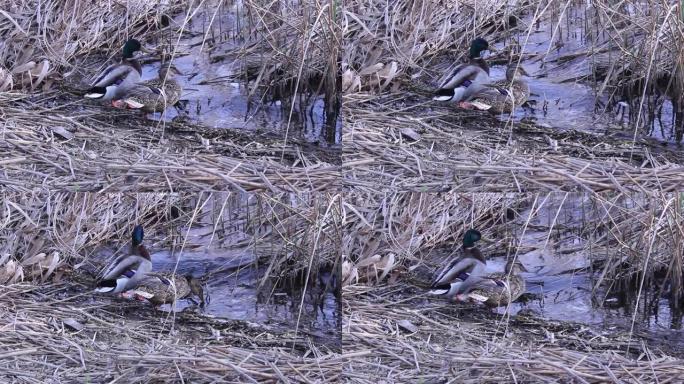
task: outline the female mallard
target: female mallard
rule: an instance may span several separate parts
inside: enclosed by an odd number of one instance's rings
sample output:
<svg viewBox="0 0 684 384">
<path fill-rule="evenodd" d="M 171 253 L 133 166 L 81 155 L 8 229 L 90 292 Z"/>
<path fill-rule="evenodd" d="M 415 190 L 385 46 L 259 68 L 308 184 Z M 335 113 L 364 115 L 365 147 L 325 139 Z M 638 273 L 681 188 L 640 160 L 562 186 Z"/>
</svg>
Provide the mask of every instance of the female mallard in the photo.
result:
<svg viewBox="0 0 684 384">
<path fill-rule="evenodd" d="M 472 98 L 469 104 L 478 109 L 485 110 L 495 113 L 509 113 L 526 102 L 530 94 L 529 84 L 524 80 L 520 76 L 529 76 L 522 66 L 513 64 L 508 67 L 506 74 L 506 80 L 497 81 L 486 86 Z"/>
<path fill-rule="evenodd" d="M 138 51 L 148 51 L 138 40 L 130 39 L 125 44 L 123 48 L 123 56 L 121 62 L 109 66 L 103 71 L 98 76 L 93 83 L 92 88 L 83 96 L 87 98 L 106 100 L 112 100 L 112 104 L 116 106 L 116 101 L 122 98 L 130 88 L 140 81 L 142 71 L 140 63 L 133 57 L 134 53 Z"/>
<path fill-rule="evenodd" d="M 431 285 L 429 293 L 433 294 L 459 298 L 461 294 L 467 293 L 472 286 L 480 280 L 485 268 L 486 260 L 476 246 L 475 248 L 475 243 L 481 239 L 481 235 L 479 231 L 470 228 L 464 235 L 462 248 L 456 258 L 440 272 L 438 276 Z"/>
<path fill-rule="evenodd" d="M 159 112 L 165 110 L 168 106 L 175 105 L 179 100 L 181 95 L 182 89 L 181 85 L 173 78 L 181 73 L 171 64 L 161 66 L 158 79 L 148 81 L 137 84 L 129 89 L 123 97 L 124 101 L 129 108 L 136 109 L 140 109 L 146 112 Z"/>
<path fill-rule="evenodd" d="M 200 298 L 200 305 L 204 305 L 204 296 L 201 282 L 190 275 L 184 276 L 179 275 L 168 272 L 163 272 L 159 273 L 150 273 L 142 280 L 133 293 L 146 299 L 155 305 L 169 304 L 173 303 L 178 299 L 188 298 L 192 294 Z"/>
<path fill-rule="evenodd" d="M 97 283 L 96 292 L 120 293 L 135 288 L 138 284 L 152 269 L 152 265 L 149 253 L 143 244 L 144 231 L 141 225 L 137 225 L 132 232 L 132 240 L 130 254 L 120 256 L 104 270 L 103 276 Z"/>
<path fill-rule="evenodd" d="M 470 292 L 469 297 L 474 300 L 481 302 L 488 306 L 492 307 L 505 306 L 519 298 L 526 291 L 526 285 L 525 281 L 519 274 L 528 270 L 521 263 L 514 259 L 510 259 L 506 265 L 504 273 L 495 273 L 487 276 L 478 282 Z"/>
<path fill-rule="evenodd" d="M 489 67 L 483 58 L 481 58 L 481 52 L 489 49 L 489 45 L 487 41 L 481 38 L 476 38 L 471 45 L 469 53 L 469 63 L 458 65 L 454 70 L 441 85 L 434 95 L 433 100 L 459 102 L 468 100 L 483 89 L 484 85 L 489 82 Z"/>
</svg>

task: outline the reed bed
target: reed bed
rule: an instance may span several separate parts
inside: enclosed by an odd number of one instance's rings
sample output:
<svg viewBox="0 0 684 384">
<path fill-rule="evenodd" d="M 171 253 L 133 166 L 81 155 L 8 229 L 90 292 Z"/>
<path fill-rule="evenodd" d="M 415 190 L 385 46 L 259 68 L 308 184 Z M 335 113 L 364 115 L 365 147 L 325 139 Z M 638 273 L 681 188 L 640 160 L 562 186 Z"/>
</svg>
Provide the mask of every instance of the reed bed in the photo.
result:
<svg viewBox="0 0 684 384">
<path fill-rule="evenodd" d="M 455 247 L 461 242 L 462 235 L 468 228 L 480 228 L 487 235 L 485 228 L 501 219 L 501 214 L 512 201 L 502 194 L 463 194 L 450 192 L 441 194 L 415 193 L 375 194 L 351 194 L 346 197 L 344 203 L 344 232 L 342 252 L 346 259 L 346 269 L 343 273 L 343 278 L 348 283 L 354 283 L 358 281 L 377 283 L 390 276 L 392 272 L 408 264 L 422 264 L 423 256 L 432 249 L 450 244 Z"/>
<path fill-rule="evenodd" d="M 682 188 L 682 160 L 681 152 L 654 145 L 648 140 L 635 141 L 619 135 L 603 137 L 576 131 L 560 131 L 523 123 L 508 126 L 483 114 L 474 112 L 458 113 L 446 107 L 433 106 L 429 109 L 404 102 L 406 97 L 395 95 L 375 97 L 367 95 L 347 95 L 345 100 L 360 100 L 361 104 L 349 104 L 344 117 L 343 177 L 346 189 L 362 191 L 452 191 L 470 192 L 585 191 L 590 192 L 613 191 L 627 191 L 651 193 L 651 191 L 672 191 Z M 402 105 L 392 104 L 402 99 Z"/>
<path fill-rule="evenodd" d="M 586 193 L 402 193 L 351 193 L 344 203 L 343 288 L 344 307 L 343 348 L 350 360 L 344 365 L 344 378 L 350 382 L 372 382 L 381 379 L 391 382 L 438 381 L 453 379 L 466 382 L 551 382 L 562 380 L 574 382 L 646 382 L 678 380 L 682 356 L 679 347 L 662 339 L 634 321 L 650 318 L 661 297 L 670 297 L 675 311 L 682 299 L 673 292 L 681 287 L 681 243 L 684 236 L 680 228 L 682 203 L 680 194 Z M 600 329 L 582 324 L 546 320 L 534 312 L 498 315 L 475 305 L 455 304 L 427 297 L 424 289 L 454 249 L 460 246 L 463 232 L 470 227 L 480 230 L 484 238 L 478 245 L 488 257 L 521 255 L 535 250 L 532 259 L 548 252 L 558 256 L 558 262 L 577 254 L 586 258 L 582 268 L 563 273 L 584 273 L 592 277 L 596 305 L 601 306 L 607 300 L 629 289 L 633 296 L 624 305 L 627 312 L 635 315 L 631 325 Z M 539 232 L 535 237 L 526 236 L 526 232 Z M 552 264 L 544 269 L 558 272 Z"/>
<path fill-rule="evenodd" d="M 382 380 L 389 382 L 439 382 L 451 380 L 478 383 L 523 382 L 636 382 L 677 382 L 683 373 L 681 356 L 673 357 L 659 349 L 631 340 L 626 333 L 603 331 L 599 333 L 582 326 L 537 320 L 533 317 L 508 318 L 470 308 L 459 307 L 449 303 L 427 304 L 421 294 L 406 291 L 402 285 L 392 285 L 381 288 L 345 287 L 343 293 L 344 299 L 343 349 L 348 358 L 344 365 L 344 378 L 349 382 L 370 383 Z"/>
<path fill-rule="evenodd" d="M 213 319 L 190 312 L 177 314 L 172 320 L 143 305 L 132 303 L 118 304 L 73 294 L 64 283 L 43 284 L 40 288 L 33 285 L 17 284 L 5 287 L 1 299 L 0 321 L 4 329 L 0 350 L 3 381 L 32 383 L 47 382 L 65 383 L 78 382 L 103 382 L 115 380 L 130 382 L 272 382 L 327 382 L 338 380 L 341 372 L 341 356 L 322 345 L 311 343 L 307 336 L 289 331 L 246 322 Z"/>
<path fill-rule="evenodd" d="M 389 11 L 382 2 L 353 1 L 347 4 L 344 21 L 345 47 L 342 62 L 344 99 L 344 183 L 351 189 L 365 191 L 560 191 L 673 191 L 680 188 L 681 156 L 678 150 L 666 149 L 636 134 L 651 126 L 654 115 L 648 113 L 648 99 L 661 95 L 676 101 L 663 90 L 645 87 L 657 78 L 669 79 L 673 88 L 681 50 L 675 41 L 680 41 L 681 21 L 668 2 L 623 2 L 617 11 L 607 2 L 593 2 L 589 7 L 582 1 L 483 2 L 453 1 L 444 6 L 425 2 L 397 1 Z M 477 36 L 486 37 L 491 42 L 504 42 L 506 48 L 488 59 L 491 63 L 502 64 L 519 60 L 523 63 L 541 64 L 540 76 L 551 70 L 568 72 L 562 81 L 590 83 L 599 95 L 612 95 L 612 101 L 601 107 L 607 111 L 618 102 L 631 103 L 630 118 L 636 121 L 634 131 L 583 132 L 510 120 L 500 121 L 482 113 L 464 111 L 430 101 L 429 93 L 462 58 L 470 41 Z M 526 49 L 530 34 L 539 30 L 549 30 L 550 47 L 545 53 L 527 53 Z M 625 89 L 635 87 L 643 93 L 625 96 Z M 609 73 L 600 71 L 600 65 L 608 65 Z M 529 80 L 534 93 L 534 79 Z"/>
<path fill-rule="evenodd" d="M 122 380 L 133 382 L 200 382 L 223 381 L 258 382 L 327 382 L 338 379 L 341 369 L 338 339 L 320 340 L 322 333 L 273 321 L 266 325 L 216 318 L 193 311 L 166 313 L 154 309 L 149 305 L 92 294 L 92 286 L 96 274 L 102 267 L 102 249 L 111 244 L 125 244 L 134 224 L 142 224 L 146 232 L 146 243 L 151 250 L 172 249 L 182 258 L 183 250 L 235 248 L 254 255 L 253 260 L 196 276 L 215 285 L 214 277 L 242 268 L 254 267 L 264 271 L 260 282 L 300 279 L 311 288 L 322 271 L 332 271 L 339 258 L 339 196 L 320 194 L 165 193 L 109 194 L 59 192 L 45 193 L 38 190 L 33 193 L 5 192 L 0 196 L 0 239 L 0 282 L 3 286 L 0 319 L 4 330 L 2 344 L 3 381 L 32 382 L 68 382 Z"/>
<path fill-rule="evenodd" d="M 105 2 L 96 7 L 90 2 L 75 1 L 71 3 L 26 1 L 9 5 L 0 25 L 0 36 L 5 36 L 0 64 L 0 96 L 2 151 L 0 184 L 11 190 L 28 191 L 38 188 L 74 191 L 137 192 L 173 192 L 185 190 L 220 190 L 286 192 L 302 192 L 336 189 L 339 182 L 339 150 L 310 143 L 299 136 L 288 134 L 292 110 L 288 110 L 288 132 L 283 135 L 250 132 L 241 127 L 225 127 L 214 129 L 184 122 L 161 122 L 146 120 L 132 113 L 89 105 L 73 94 L 81 92 L 88 79 L 104 61 L 103 51 L 115 57 L 126 39 L 136 37 L 149 47 L 155 45 L 162 54 L 183 55 L 178 36 L 188 32 L 173 19 L 185 12 L 188 16 L 211 10 L 181 2 L 140 2 L 130 6 Z M 234 11 L 237 21 L 245 13 L 253 12 L 248 23 L 233 25 L 223 33 L 252 36 L 245 47 L 267 46 L 281 53 L 275 43 L 291 45 L 294 33 L 306 28 L 314 16 L 304 12 L 295 23 L 292 9 L 275 21 L 256 2 Z M 310 50 L 294 43 L 289 51 L 298 66 L 314 70 L 318 59 L 323 60 L 321 69 L 336 62 L 323 50 L 334 49 L 326 43 L 332 28 L 328 21 L 333 4 L 320 4 L 316 26 L 308 32 Z M 271 72 L 294 71 L 295 64 L 283 66 L 275 59 L 262 62 Z M 219 42 L 226 37 L 214 36 L 224 26 L 215 28 L 210 22 L 207 26 L 207 36 Z M 332 144 L 339 140 L 335 126 L 336 112 L 331 124 Z M 232 2 L 218 2 L 216 10 L 231 11 Z M 252 56 L 244 52 L 235 59 L 246 66 Z M 271 23 L 283 23 L 272 35 L 264 35 Z M 261 78 L 270 84 L 274 75 L 267 74 Z M 169 52 L 165 41 L 173 41 Z M 93 71 L 86 75 L 81 66 Z M 262 88 L 257 80 L 253 90 Z M 90 61 L 102 59 L 95 65 Z"/>
<path fill-rule="evenodd" d="M 596 277 L 596 291 L 600 285 L 617 291 L 625 287 L 615 283 L 626 279 L 646 287 L 655 287 L 679 304 L 684 283 L 681 277 L 683 232 L 680 223 L 684 206 L 680 193 L 652 194 L 612 193 L 558 193 L 532 194 L 460 193 L 449 192 L 445 193 L 427 193 L 351 194 L 344 201 L 344 232 L 342 253 L 345 258 L 344 280 L 348 284 L 361 282 L 373 285 L 395 278 L 409 266 L 437 269 L 433 253 L 458 248 L 464 232 L 471 227 L 482 231 L 486 239 L 480 247 L 489 255 L 518 254 L 528 248 L 546 248 L 550 238 L 569 237 L 582 242 L 569 247 L 590 256 L 587 263 Z M 521 244 L 527 228 L 548 233 L 545 244 Z"/>
<path fill-rule="evenodd" d="M 163 15 L 179 11 L 185 2 L 179 1 L 169 1 L 162 5 L 157 1 L 146 0 L 128 4 L 105 1 L 85 1 L 81 0 L 65 1 L 52 0 L 48 1 L 22 0 L 24 1 L 2 1 L 3 16 L 0 25 L 0 91 L 5 92 L 13 89 L 18 91 L 47 90 L 61 79 L 64 69 L 72 69 L 74 59 L 78 56 L 99 52 L 105 47 L 118 52 L 126 39 L 136 36 L 142 36 L 150 33 L 156 29 Z"/>
<path fill-rule="evenodd" d="M 239 191 L 301 192 L 335 189 L 339 182 L 339 159 L 334 150 L 323 149 L 292 139 L 285 143 L 277 137 L 266 135 L 259 137 L 237 129 L 210 129 L 200 126 L 181 123 L 167 123 L 162 125 L 124 113 L 103 112 L 97 107 L 76 111 L 66 106 L 44 107 L 30 101 L 14 101 L 0 106 L 4 114 L 2 131 L 3 171 L 0 182 L 10 190 L 29 191 L 35 188 L 48 188 L 57 190 L 119 192 L 132 191 L 173 192 L 187 190 L 222 190 L 231 189 Z"/>
<path fill-rule="evenodd" d="M 2 200 L 0 236 L 3 240 L 1 249 L 0 278 L 1 283 L 15 283 L 23 281 L 46 282 L 58 274 L 77 272 L 82 267 L 86 274 L 102 266 L 95 256 L 105 244 L 126 243 L 133 225 L 143 224 L 149 238 L 154 240 L 154 246 L 172 249 L 190 249 L 216 247 L 254 250 L 256 264 L 269 263 L 263 279 L 308 273 L 313 280 L 322 268 L 330 270 L 339 258 L 340 229 L 339 196 L 318 194 L 303 196 L 289 194 L 271 195 L 225 194 L 173 194 L 153 193 L 131 194 L 99 194 L 62 192 L 2 193 Z M 196 239 L 188 237 L 189 229 L 195 226 L 205 226 L 210 230 Z"/>
</svg>

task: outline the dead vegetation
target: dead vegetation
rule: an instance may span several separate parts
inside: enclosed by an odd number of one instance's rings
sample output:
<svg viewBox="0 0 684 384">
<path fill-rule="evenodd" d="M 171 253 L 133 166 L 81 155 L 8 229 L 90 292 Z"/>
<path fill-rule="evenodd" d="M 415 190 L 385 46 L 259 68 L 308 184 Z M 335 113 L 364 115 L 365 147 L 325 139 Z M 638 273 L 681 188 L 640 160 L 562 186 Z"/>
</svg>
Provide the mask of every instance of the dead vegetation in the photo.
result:
<svg viewBox="0 0 684 384">
<path fill-rule="evenodd" d="M 664 102 L 677 106 L 676 88 L 681 36 L 681 21 L 670 2 L 622 2 L 617 9 L 607 2 L 559 1 L 504 2 L 449 2 L 445 5 L 428 2 L 398 1 L 387 13 L 383 2 L 353 1 L 347 3 L 344 21 L 345 47 L 342 61 L 344 100 L 344 182 L 357 191 L 400 191 L 585 191 L 628 190 L 640 192 L 653 190 L 672 191 L 681 187 L 680 173 L 682 161 L 678 148 L 666 149 L 643 137 L 642 133 L 653 128 L 653 123 Z M 494 64 L 505 64 L 512 60 L 540 66 L 539 76 L 547 76 L 550 71 L 566 73 L 561 82 L 588 84 L 609 102 L 597 105 L 597 110 L 610 111 L 618 102 L 630 104 L 631 128 L 624 133 L 611 126 L 607 135 L 603 132 L 569 130 L 565 127 L 545 127 L 513 120 L 499 121 L 485 114 L 460 110 L 430 101 L 429 92 L 462 58 L 470 41 L 477 36 L 486 37 L 490 42 L 503 43 L 506 48 L 487 59 Z M 548 34 L 548 50 L 540 52 L 529 39 L 530 35 L 541 31 Z M 663 88 L 662 79 L 670 79 L 668 89 Z M 529 82 L 534 93 L 533 77 Z"/>
<path fill-rule="evenodd" d="M 256 253 L 255 263 L 267 262 L 268 272 L 263 279 L 309 274 L 313 280 L 321 268 L 330 270 L 339 257 L 340 227 L 339 196 L 322 194 L 301 195 L 287 194 L 248 194 L 232 193 L 200 194 L 178 193 L 99 194 L 59 192 L 37 193 L 3 193 L 2 199 L 0 235 L 2 239 L 0 274 L 2 283 L 14 283 L 24 281 L 45 282 L 51 280 L 60 271 L 77 269 L 81 266 L 99 267 L 92 257 L 104 244 L 124 243 L 129 237 L 131 229 L 135 224 L 142 224 L 149 236 L 156 239 L 155 245 L 172 249 L 183 247 L 190 249 L 206 247 L 229 247 L 252 250 Z M 188 231 L 195 226 L 205 226 L 210 230 L 198 239 L 188 238 Z"/>
<path fill-rule="evenodd" d="M 525 382 L 545 383 L 562 381 L 583 383 L 600 382 L 634 382 L 677 381 L 683 373 L 681 359 L 672 357 L 658 348 L 652 348 L 645 344 L 631 341 L 629 335 L 619 332 L 597 332 L 582 326 L 551 322 L 524 317 L 508 318 L 446 303 L 426 304 L 421 294 L 401 294 L 402 286 L 389 286 L 384 288 L 344 287 L 344 303 L 343 348 L 348 359 L 343 365 L 344 376 L 349 382 L 372 383 L 382 380 L 389 382 L 445 382 L 450 380 L 478 383 Z"/>
<path fill-rule="evenodd" d="M 341 372 L 341 356 L 328 347 L 310 342 L 307 336 L 288 330 L 236 320 L 214 319 L 188 312 L 169 317 L 138 303 L 114 303 L 73 294 L 73 290 L 66 284 L 44 284 L 39 288 L 33 285 L 16 284 L 4 288 L 1 299 L 0 321 L 5 329 L 0 337 L 2 344 L 0 348 L 2 370 L 0 377 L 6 382 L 54 382 L 58 383 L 123 381 L 136 383 L 149 382 L 181 383 L 190 382 L 328 382 L 338 380 Z"/>
<path fill-rule="evenodd" d="M 172 249 L 182 256 L 184 250 L 235 249 L 255 256 L 199 277 L 206 283 L 218 284 L 220 276 L 247 268 L 266 271 L 254 282 L 260 287 L 283 283 L 297 284 L 308 292 L 323 272 L 332 273 L 339 258 L 340 228 L 339 195 L 314 194 L 297 196 L 293 194 L 177 193 L 102 194 L 58 192 L 36 193 L 4 193 L 0 198 L 0 282 L 4 287 L 1 302 L 0 320 L 5 328 L 3 346 L 3 379 L 7 380 L 73 382 L 87 374 L 90 381 L 99 382 L 116 378 L 134 382 L 162 381 L 167 382 L 226 380 L 261 382 L 284 380 L 323 382 L 339 377 L 339 335 L 325 336 L 325 331 L 287 324 L 283 319 L 275 319 L 268 325 L 222 319 L 195 312 L 181 313 L 157 311 L 147 304 L 92 294 L 92 283 L 104 260 L 99 253 L 105 245 L 118 244 L 123 248 L 134 224 L 142 224 L 146 232 L 146 243 L 151 250 Z M 30 342 L 24 335 L 31 333 Z"/>
<path fill-rule="evenodd" d="M 185 28 L 171 19 L 186 12 L 186 20 L 213 9 L 178 1 L 161 5 L 157 2 L 139 2 L 128 8 L 117 3 L 95 8 L 90 2 L 65 3 L 56 1 L 44 3 L 26 1 L 12 4 L 0 18 L 0 36 L 5 36 L 0 64 L 0 84 L 5 92 L 0 95 L 2 172 L 0 182 L 6 188 L 23 191 L 45 187 L 74 191 L 128 191 L 235 190 L 239 191 L 302 192 L 336 189 L 339 182 L 340 150 L 333 144 L 339 140 L 336 124 L 337 110 L 333 108 L 329 145 L 320 145 L 291 132 L 302 129 L 292 119 L 293 109 L 287 109 L 285 135 L 264 131 L 251 132 L 239 126 L 209 128 L 181 119 L 173 122 L 148 120 L 131 112 L 89 104 L 75 94 L 108 58 L 116 59 L 123 43 L 128 37 L 138 37 L 149 47 L 156 47 L 158 55 L 147 60 L 183 54 L 185 48 L 178 45 Z M 235 36 L 250 36 L 244 47 L 260 46 L 262 50 L 234 49 L 232 57 L 245 67 L 257 56 L 261 57 L 262 78 L 249 84 L 250 97 L 275 83 L 277 77 L 298 78 L 303 67 L 321 74 L 336 62 L 326 52 L 334 48 L 333 27 L 329 20 L 332 4 L 321 4 L 316 15 L 286 12 L 273 21 L 274 16 L 253 2 L 236 9 Z M 207 17 L 207 44 L 221 37 L 223 25 L 213 25 L 210 13 Z M 312 91 L 302 86 L 291 91 L 306 95 L 300 104 L 312 109 Z M 294 32 L 308 35 L 310 50 L 297 44 L 300 40 Z M 221 1 L 217 9 L 233 12 L 233 3 Z M 279 61 L 286 50 L 293 61 L 285 65 Z M 284 24 L 268 34 L 270 23 Z M 243 14 L 250 14 L 249 23 L 241 24 Z M 290 49 L 280 51 L 278 44 L 286 44 Z M 263 52 L 265 46 L 275 51 L 268 55 Z M 102 60 L 95 65 L 90 62 L 97 58 Z M 93 60 L 84 57 L 94 54 Z"/>
<path fill-rule="evenodd" d="M 447 193 L 355 193 L 345 200 L 343 258 L 344 304 L 343 349 L 354 357 L 345 366 L 345 372 L 353 382 L 369 382 L 380 377 L 393 381 L 440 380 L 445 377 L 469 378 L 477 382 L 552 381 L 559 376 L 571 381 L 594 381 L 619 382 L 621 375 L 645 382 L 677 377 L 669 368 L 680 363 L 682 357 L 674 339 L 669 345 L 640 324 L 648 321 L 667 299 L 673 330 L 681 326 L 682 257 L 681 196 L 677 193 L 663 194 L 581 193 L 515 194 Z M 584 289 L 592 291 L 593 310 L 616 305 L 624 308 L 625 324 L 608 331 L 578 324 L 549 322 L 534 312 L 500 317 L 477 308 L 427 298 L 424 289 L 447 256 L 460 244 L 463 234 L 469 228 L 476 228 L 484 234 L 480 247 L 488 257 L 530 254 L 532 259 L 549 252 L 559 259 L 547 260 L 544 268 L 553 274 L 563 270 L 547 264 L 559 263 L 573 255 L 584 257 L 582 267 L 565 273 L 582 273 L 591 278 Z M 527 232 L 539 233 L 532 237 L 525 236 Z"/>
</svg>

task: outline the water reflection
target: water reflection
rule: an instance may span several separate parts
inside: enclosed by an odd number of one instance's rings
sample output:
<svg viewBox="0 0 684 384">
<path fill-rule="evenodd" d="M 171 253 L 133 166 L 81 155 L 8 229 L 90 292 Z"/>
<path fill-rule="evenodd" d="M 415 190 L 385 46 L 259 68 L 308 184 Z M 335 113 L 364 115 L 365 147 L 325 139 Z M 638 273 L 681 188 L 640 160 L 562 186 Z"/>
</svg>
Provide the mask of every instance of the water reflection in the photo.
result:
<svg viewBox="0 0 684 384">
<path fill-rule="evenodd" d="M 173 64 L 184 74 L 176 79 L 184 88 L 182 99 L 183 112 L 179 115 L 178 111 L 170 108 L 163 114 L 153 114 L 152 119 L 167 120 L 182 118 L 213 128 L 227 128 L 273 132 L 326 146 L 340 144 L 341 130 L 339 124 L 339 111 L 333 107 L 334 113 L 329 114 L 323 96 L 313 96 L 300 84 L 297 94 L 285 93 L 279 89 L 270 93 L 251 89 L 255 86 L 245 78 L 245 59 L 237 57 L 239 52 L 252 42 L 241 39 L 236 31 L 240 30 L 238 13 L 243 11 L 239 4 L 229 8 L 222 2 L 218 2 L 223 11 L 216 13 L 213 8 L 200 9 L 189 21 L 179 41 L 168 42 L 173 48 L 168 53 L 173 55 Z M 143 66 L 143 80 L 156 78 L 159 62 Z M 185 14 L 178 14 L 174 20 L 179 26 L 184 24 Z"/>
</svg>

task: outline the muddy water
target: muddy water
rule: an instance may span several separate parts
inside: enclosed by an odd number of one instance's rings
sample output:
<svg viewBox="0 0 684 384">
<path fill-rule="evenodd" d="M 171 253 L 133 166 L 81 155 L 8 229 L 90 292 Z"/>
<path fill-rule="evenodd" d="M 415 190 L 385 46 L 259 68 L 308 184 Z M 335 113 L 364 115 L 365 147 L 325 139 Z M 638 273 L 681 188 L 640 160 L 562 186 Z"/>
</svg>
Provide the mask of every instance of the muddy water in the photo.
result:
<svg viewBox="0 0 684 384">
<path fill-rule="evenodd" d="M 208 2 L 189 20 L 179 42 L 164 42 L 178 47 L 173 63 L 182 74 L 175 79 L 183 86 L 182 109 L 169 108 L 163 116 L 159 113 L 149 116 L 156 120 L 167 120 L 182 118 L 213 128 L 229 128 L 263 132 L 274 132 L 281 135 L 295 136 L 304 140 L 324 146 L 339 144 L 341 139 L 341 126 L 339 122 L 329 123 L 325 121 L 324 100 L 320 97 L 295 103 L 292 109 L 283 105 L 280 100 L 262 100 L 259 90 L 249 98 L 250 88 L 254 85 L 237 79 L 244 78 L 241 59 L 234 59 L 236 53 L 252 41 L 242 41 L 237 25 L 243 9 L 238 1 L 233 6 L 221 5 L 223 1 L 215 0 Z M 157 78 L 159 62 L 143 66 L 143 80 Z M 186 14 L 179 14 L 173 20 L 179 26 L 184 24 Z M 327 129 L 335 129 L 334 143 L 329 143 Z"/>
<path fill-rule="evenodd" d="M 526 58 L 522 63 L 531 77 L 526 78 L 530 86 L 532 103 L 529 108 L 519 108 L 512 116 L 514 120 L 528 119 L 545 126 L 563 130 L 578 130 L 596 133 L 621 132 L 630 137 L 634 136 L 634 124 L 638 114 L 638 105 L 631 106 L 635 110 L 630 110 L 629 100 L 616 100 L 609 104 L 608 93 L 598 94 L 597 90 L 602 86 L 602 79 L 594 79 L 593 73 L 594 59 L 586 53 L 596 49 L 597 45 L 605 43 L 603 36 L 585 28 L 592 23 L 590 13 L 584 12 L 592 6 L 587 1 L 570 4 L 559 20 L 557 11 L 549 10 L 540 23 L 534 23 L 531 14 L 524 15 L 522 25 L 531 25 L 531 33 L 527 34 L 527 28 L 522 28 L 511 36 L 518 41 Z M 642 114 L 639 119 L 643 132 L 638 132 L 637 138 L 644 134 L 663 141 L 674 141 L 672 103 L 666 99 L 662 102 L 661 113 L 656 116 L 648 116 L 647 107 L 643 105 Z M 505 79 L 505 66 L 492 66 L 491 75 L 492 80 Z M 504 49 L 507 44 L 500 42 L 493 46 L 498 49 Z M 599 40 L 592 41 L 586 37 Z M 622 101 L 618 106 L 617 101 Z"/>
</svg>

